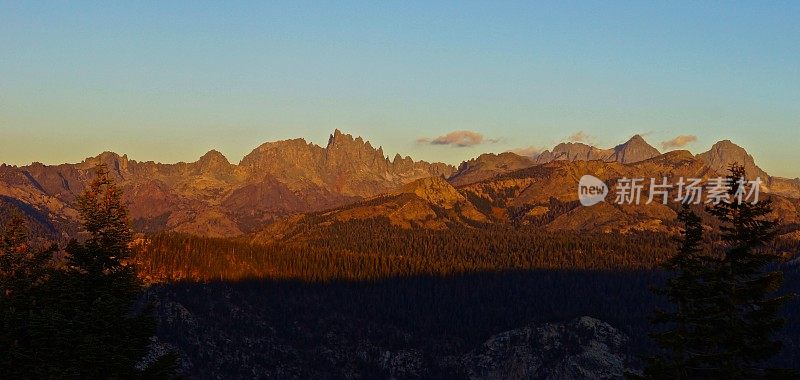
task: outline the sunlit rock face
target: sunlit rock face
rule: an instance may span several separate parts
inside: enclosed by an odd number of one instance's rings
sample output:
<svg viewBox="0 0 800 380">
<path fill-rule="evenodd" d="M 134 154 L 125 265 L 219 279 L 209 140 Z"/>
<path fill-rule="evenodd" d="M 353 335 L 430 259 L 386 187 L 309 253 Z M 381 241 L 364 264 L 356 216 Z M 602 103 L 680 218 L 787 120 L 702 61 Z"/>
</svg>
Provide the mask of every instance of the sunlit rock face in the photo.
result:
<svg viewBox="0 0 800 380">
<path fill-rule="evenodd" d="M 4 165 L 0 171 L 0 196 L 6 196 L 19 202 L 32 213 L 43 216 L 42 221 L 54 235 L 69 234 L 77 228 L 75 200 L 94 175 L 95 166 L 104 164 L 115 181 L 124 189 L 136 230 L 143 232 L 177 231 L 210 236 L 235 236 L 261 227 L 279 218 L 298 213 L 315 211 L 335 207 L 392 190 L 417 179 L 429 177 L 447 177 L 456 169 L 450 165 L 418 161 L 398 156 L 392 161 L 385 157 L 382 148 L 375 148 L 368 142 L 336 130 L 330 137 L 326 148 L 298 139 L 264 143 L 244 157 L 238 165 L 230 163 L 222 153 L 212 149 L 194 162 L 169 164 L 136 161 L 112 152 L 105 152 L 76 164 L 46 165 L 39 163 L 18 167 Z"/>
<path fill-rule="evenodd" d="M 659 151 L 650 145 L 639 135 L 635 135 L 626 142 L 611 149 L 602 149 L 579 142 L 573 142 L 561 143 L 554 147 L 552 151 L 546 150 L 536 157 L 536 163 L 543 163 L 560 160 L 573 161 L 588 161 L 597 160 L 609 162 L 617 162 L 625 164 L 633 163 L 643 161 L 660 155 Z"/>
<path fill-rule="evenodd" d="M 730 165 L 736 163 L 744 166 L 746 175 L 750 178 L 760 177 L 764 181 L 768 180 L 769 175 L 756 165 L 752 156 L 743 148 L 735 144 L 729 140 L 723 140 L 714 144 L 709 151 L 696 155 L 701 159 L 711 168 L 721 173 L 725 173 L 729 170 Z"/>
</svg>

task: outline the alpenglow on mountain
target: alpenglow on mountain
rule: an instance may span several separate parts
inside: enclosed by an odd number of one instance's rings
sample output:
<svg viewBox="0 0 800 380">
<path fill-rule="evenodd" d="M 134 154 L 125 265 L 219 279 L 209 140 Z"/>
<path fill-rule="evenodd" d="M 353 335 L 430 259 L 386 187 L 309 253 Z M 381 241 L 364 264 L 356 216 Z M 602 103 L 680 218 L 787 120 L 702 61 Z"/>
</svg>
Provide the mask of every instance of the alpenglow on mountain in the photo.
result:
<svg viewBox="0 0 800 380">
<path fill-rule="evenodd" d="M 298 139 L 263 143 L 236 164 L 231 164 L 221 152 L 211 150 L 194 162 L 169 164 L 136 161 L 112 152 L 105 152 L 76 164 L 46 165 L 39 163 L 19 167 L 0 164 L 0 217 L 14 209 L 22 211 L 32 223 L 35 235 L 65 238 L 77 234 L 76 197 L 91 179 L 96 165 L 104 164 L 124 189 L 136 232 L 174 231 L 209 236 L 234 236 L 256 232 L 261 236 L 265 226 L 293 215 L 330 210 L 329 215 L 338 221 L 374 217 L 392 220 L 405 227 L 424 226 L 439 229 L 454 225 L 478 226 L 489 223 L 515 223 L 526 220 L 556 226 L 590 226 L 579 220 L 622 220 L 614 226 L 634 226 L 648 219 L 652 230 L 654 220 L 669 220 L 675 214 L 665 210 L 655 211 L 655 217 L 624 216 L 629 211 L 599 206 L 590 217 L 577 210 L 565 219 L 549 220 L 558 211 L 547 202 L 573 202 L 575 195 L 574 187 L 580 175 L 592 173 L 610 178 L 614 176 L 691 175 L 707 176 L 723 174 L 734 161 L 744 165 L 749 175 L 763 177 L 765 191 L 792 199 L 800 198 L 800 181 L 768 176 L 744 149 L 727 140 L 716 143 L 710 150 L 695 156 L 685 150 L 661 154 L 638 135 L 611 149 L 602 149 L 580 143 L 563 143 L 534 157 L 523 157 L 513 153 L 485 154 L 462 163 L 458 168 L 442 163 L 431 163 L 397 155 L 392 159 L 363 139 L 335 130 L 324 147 Z M 782 210 L 790 215 L 795 203 L 790 202 Z M 362 209 L 362 201 L 372 206 Z"/>
</svg>

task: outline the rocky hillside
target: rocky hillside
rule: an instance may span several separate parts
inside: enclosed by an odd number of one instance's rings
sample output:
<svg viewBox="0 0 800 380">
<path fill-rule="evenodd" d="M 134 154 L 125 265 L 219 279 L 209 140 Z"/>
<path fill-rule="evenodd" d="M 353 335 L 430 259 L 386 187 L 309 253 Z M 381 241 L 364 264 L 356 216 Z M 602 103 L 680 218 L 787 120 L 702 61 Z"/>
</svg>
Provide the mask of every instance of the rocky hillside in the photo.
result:
<svg viewBox="0 0 800 380">
<path fill-rule="evenodd" d="M 450 182 L 457 186 L 469 184 L 488 179 L 507 173 L 539 164 L 543 164 L 555 161 L 592 161 L 597 160 L 607 162 L 616 162 L 627 164 L 643 161 L 660 155 L 659 151 L 650 145 L 639 135 L 635 135 L 626 142 L 611 149 L 602 149 L 579 142 L 571 142 L 561 143 L 554 147 L 552 151 L 547 150 L 533 157 L 524 157 L 511 152 L 507 152 L 499 154 L 483 154 L 476 158 L 463 162 L 455 173 L 449 178 Z"/>
<path fill-rule="evenodd" d="M 591 317 L 582 317 L 570 321 L 526 326 L 494 335 L 480 346 L 463 357 L 462 362 L 470 379 L 621 379 L 628 373 L 637 372 L 630 367 L 633 360 L 632 355 L 626 352 L 628 337 L 607 323 Z"/>
<path fill-rule="evenodd" d="M 382 217 L 403 228 L 420 227 L 439 229 L 454 225 L 476 226 L 485 223 L 531 223 L 553 229 L 619 231 L 634 229 L 666 231 L 675 211 L 666 206 L 624 207 L 604 203 L 591 208 L 575 208 L 577 180 L 584 174 L 591 174 L 608 181 L 623 177 L 633 178 L 709 176 L 722 174 L 734 162 L 744 164 L 748 175 L 762 177 L 765 191 L 782 196 L 777 209 L 787 221 L 797 220 L 794 199 L 800 198 L 800 180 L 768 176 L 744 149 L 727 140 L 716 143 L 709 151 L 694 156 L 687 151 L 673 151 L 662 155 L 638 135 L 611 149 L 601 149 L 580 143 L 563 143 L 533 158 L 510 153 L 485 154 L 461 164 L 458 169 L 442 163 L 428 163 L 397 155 L 391 160 L 369 142 L 335 130 L 324 147 L 298 139 L 263 143 L 235 165 L 218 151 L 211 150 L 194 162 L 170 164 L 137 161 L 107 151 L 77 164 L 46 165 L 37 163 L 21 167 L 0 165 L 0 218 L 14 208 L 23 212 L 40 235 L 51 238 L 72 237 L 77 230 L 77 213 L 73 205 L 98 164 L 104 164 L 123 188 L 130 207 L 135 229 L 142 232 L 173 231 L 210 236 L 235 236 L 257 231 L 277 221 L 269 230 L 282 231 L 286 225 L 311 220 L 298 214 L 314 213 L 313 220 L 343 221 Z"/>
<path fill-rule="evenodd" d="M 463 226 L 473 228 L 489 225 L 536 225 L 551 231 L 630 232 L 641 231 L 675 233 L 678 227 L 675 223 L 677 203 L 670 201 L 665 206 L 657 196 L 652 203 L 647 204 L 649 182 L 642 191 L 639 205 L 618 204 L 613 186 L 619 178 L 667 178 L 670 183 L 677 183 L 680 178 L 714 178 L 721 174 L 687 151 L 674 151 L 631 164 L 623 164 L 618 162 L 558 160 L 492 176 L 488 179 L 456 187 L 438 178 L 418 180 L 398 190 L 357 203 L 323 212 L 304 215 L 276 223 L 255 234 L 254 240 L 261 242 L 291 238 L 302 238 L 300 231 L 309 232 L 323 230 L 333 223 L 356 220 L 387 219 L 392 225 L 402 228 L 442 229 L 452 226 Z M 606 201 L 590 207 L 579 206 L 577 189 L 580 178 L 588 174 L 604 180 L 611 188 Z M 774 216 L 789 224 L 800 222 L 800 200 L 781 196 L 774 196 Z M 671 189 L 668 200 L 677 197 L 676 189 Z"/>
<path fill-rule="evenodd" d="M 590 161 L 617 162 L 625 164 L 636 163 L 657 157 L 661 154 L 638 134 L 626 142 L 611 149 L 603 149 L 578 142 L 568 142 L 559 144 L 551 150 L 547 150 L 532 157 L 524 157 L 508 152 L 497 155 L 485 154 L 463 163 L 448 181 L 457 186 L 470 184 L 535 165 L 558 161 Z M 693 156 L 717 173 L 726 173 L 731 164 L 737 163 L 744 166 L 748 177 L 761 179 L 765 191 L 791 198 L 800 198 L 800 178 L 790 179 L 770 175 L 756 165 L 754 158 L 743 148 L 727 139 L 714 144 L 710 150 Z M 674 151 L 669 153 L 685 156 L 693 157 L 688 151 Z"/>
<path fill-rule="evenodd" d="M 234 236 L 260 227 L 272 221 L 292 214 L 332 208 L 394 189 L 420 178 L 449 176 L 456 168 L 440 163 L 427 163 L 397 156 L 392 160 L 385 157 L 381 148 L 373 148 L 370 143 L 336 130 L 330 137 L 326 148 L 299 139 L 265 143 L 243 158 L 239 164 L 231 164 L 221 153 L 212 150 L 194 162 L 170 164 L 135 161 L 111 152 L 106 152 L 77 164 L 47 165 L 36 163 L 21 167 L 0 165 L 0 196 L 7 197 L 6 210 L 12 204 L 39 222 L 41 229 L 51 231 L 55 235 L 70 235 L 76 228 L 77 213 L 73 206 L 76 197 L 92 177 L 96 165 L 105 164 L 117 181 L 124 188 L 136 230 L 147 232 L 166 230 L 213 236 Z"/>
<path fill-rule="evenodd" d="M 491 324 L 480 327 L 488 332 L 485 338 L 468 338 L 452 332 L 429 332 L 428 321 L 408 325 L 401 317 L 377 318 L 370 312 L 334 308 L 337 312 L 325 313 L 320 306 L 304 304 L 319 296 L 334 296 L 338 298 L 319 300 L 323 304 L 355 301 L 354 296 L 363 296 L 362 302 L 383 311 L 384 306 L 377 300 L 399 296 L 388 294 L 384 297 L 374 285 L 326 288 L 310 285 L 300 291 L 291 285 L 251 285 L 177 285 L 149 291 L 148 301 L 153 303 L 161 330 L 154 342 L 154 352 L 174 351 L 180 355 L 180 373 L 191 378 L 249 377 L 264 378 L 376 378 L 399 379 L 425 378 L 482 379 L 558 379 L 575 378 L 598 379 L 622 379 L 626 372 L 637 372 L 640 365 L 632 354 L 631 339 L 622 331 L 601 320 L 585 316 L 551 323 L 531 322 L 505 330 L 491 330 Z M 256 290 L 259 286 L 281 301 L 266 300 Z M 409 291 L 401 286 L 388 288 L 405 294 Z M 418 314 L 404 309 L 400 314 Z M 421 303 L 422 308 L 439 307 Z M 187 287 L 199 294 L 186 293 Z M 460 321 L 455 325 L 465 328 Z"/>
<path fill-rule="evenodd" d="M 489 179 L 498 175 L 521 169 L 535 165 L 536 161 L 528 157 L 524 157 L 511 152 L 507 152 L 499 154 L 493 154 L 491 153 L 483 154 L 476 158 L 463 162 L 458 169 L 448 180 L 454 185 L 458 186 Z"/>
</svg>

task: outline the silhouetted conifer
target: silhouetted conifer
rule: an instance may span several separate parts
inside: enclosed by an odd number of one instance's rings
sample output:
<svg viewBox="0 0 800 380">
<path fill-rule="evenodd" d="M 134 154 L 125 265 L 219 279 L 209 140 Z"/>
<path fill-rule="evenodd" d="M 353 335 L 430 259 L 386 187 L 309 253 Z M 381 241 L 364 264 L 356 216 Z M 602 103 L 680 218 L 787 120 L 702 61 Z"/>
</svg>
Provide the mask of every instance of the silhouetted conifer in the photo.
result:
<svg viewBox="0 0 800 380">
<path fill-rule="evenodd" d="M 130 265 L 132 232 L 129 224 L 128 211 L 122 200 L 122 193 L 111 178 L 103 165 L 97 168 L 97 175 L 77 201 L 86 235 L 82 242 L 73 239 L 66 247 L 66 259 L 67 269 L 55 278 L 50 289 L 54 302 L 47 311 L 54 323 L 37 338 L 43 350 L 39 355 L 48 360 L 47 367 L 41 369 L 40 377 L 110 378 L 168 377 L 174 369 L 175 357 L 168 355 L 152 363 L 144 363 L 156 325 L 149 309 L 135 311 L 136 302 L 143 288 L 132 265 Z"/>
<path fill-rule="evenodd" d="M 45 249 L 36 249 L 30 246 L 28 240 L 28 232 L 24 219 L 15 212 L 0 234 L 0 311 L 2 318 L 0 329 L 0 375 L 10 378 L 28 377 L 40 363 L 36 362 L 37 347 L 31 344 L 31 330 L 44 319 L 38 309 L 45 300 L 39 290 L 52 273 L 47 264 L 56 250 L 55 246 Z"/>
<path fill-rule="evenodd" d="M 667 324 L 670 328 L 652 335 L 663 351 L 661 356 L 650 359 L 644 376 L 650 378 L 714 378 L 737 379 L 788 377 L 797 376 L 793 370 L 770 368 L 764 363 L 780 351 L 782 343 L 771 338 L 785 323 L 779 316 L 780 309 L 790 296 L 776 294 L 783 282 L 783 273 L 776 267 L 784 258 L 766 249 L 766 244 L 775 237 L 777 222 L 768 218 L 772 208 L 770 199 L 757 201 L 746 196 L 754 186 L 746 181 L 744 167 L 733 165 L 727 178 L 727 189 L 720 202 L 707 207 L 707 211 L 719 221 L 724 252 L 718 257 L 701 254 L 702 225 L 699 217 L 684 206 L 678 217 L 685 225 L 682 243 L 677 255 L 664 264 L 665 268 L 675 273 L 664 288 L 656 291 L 668 298 L 675 308 L 671 311 L 658 310 L 653 322 Z"/>
<path fill-rule="evenodd" d="M 704 358 L 709 376 L 735 379 L 792 376 L 798 375 L 790 370 L 769 368 L 765 363 L 781 350 L 782 342 L 773 339 L 773 335 L 781 329 L 785 321 L 779 315 L 780 308 L 791 296 L 776 294 L 783 282 L 783 273 L 777 267 L 785 258 L 764 248 L 776 235 L 778 223 L 769 216 L 772 210 L 772 199 L 762 199 L 755 203 L 753 199 L 746 199 L 745 195 L 751 190 L 743 167 L 733 164 L 728 177 L 728 198 L 708 208 L 708 212 L 721 222 L 721 238 L 725 245 L 724 254 L 708 281 L 712 288 L 708 292 L 715 306 L 705 327 L 707 338 L 716 348 Z"/>
</svg>

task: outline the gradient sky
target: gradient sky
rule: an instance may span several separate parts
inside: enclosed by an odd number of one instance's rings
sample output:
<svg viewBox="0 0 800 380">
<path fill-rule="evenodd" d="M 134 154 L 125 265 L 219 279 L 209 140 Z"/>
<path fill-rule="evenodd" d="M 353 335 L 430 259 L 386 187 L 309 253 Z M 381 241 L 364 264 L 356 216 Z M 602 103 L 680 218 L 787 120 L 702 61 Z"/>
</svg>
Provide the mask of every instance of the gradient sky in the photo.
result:
<svg viewBox="0 0 800 380">
<path fill-rule="evenodd" d="M 483 152 L 499 152 L 522 147 L 550 147 L 582 130 L 595 145 L 608 148 L 640 132 L 653 146 L 679 135 L 697 135 L 697 141 L 685 146 L 696 153 L 706 150 L 717 140 L 728 138 L 745 147 L 771 175 L 800 177 L 800 2 L 569 2 L 421 2 L 396 1 L 335 2 L 319 1 L 216 2 L 44 2 L 0 1 L 0 162 L 16 164 L 76 162 L 105 150 L 126 153 L 131 159 L 167 162 L 193 161 L 210 149 L 219 149 L 234 163 L 262 142 L 301 136 L 322 146 L 334 128 L 363 136 L 392 156 L 395 152 L 421 159 L 457 163 Z M 456 130 L 470 130 L 485 136 L 483 144 L 464 147 L 423 143 Z"/>
</svg>

